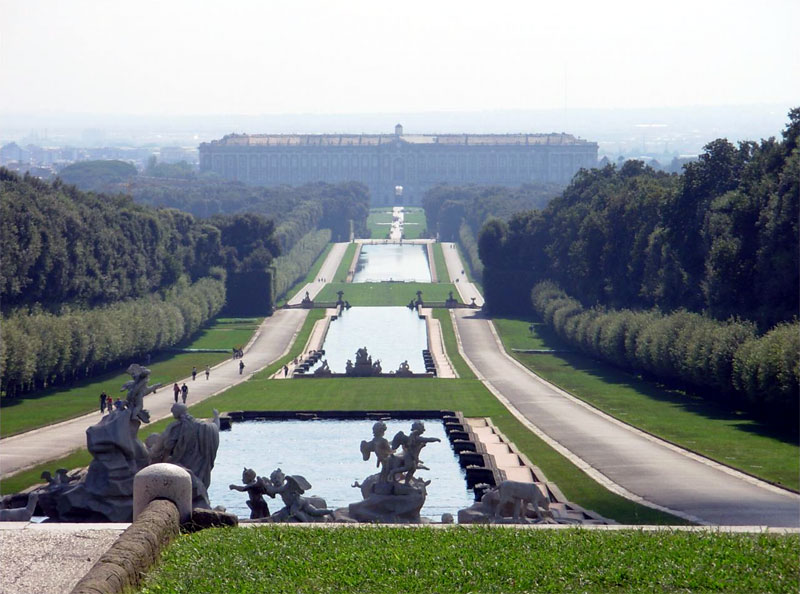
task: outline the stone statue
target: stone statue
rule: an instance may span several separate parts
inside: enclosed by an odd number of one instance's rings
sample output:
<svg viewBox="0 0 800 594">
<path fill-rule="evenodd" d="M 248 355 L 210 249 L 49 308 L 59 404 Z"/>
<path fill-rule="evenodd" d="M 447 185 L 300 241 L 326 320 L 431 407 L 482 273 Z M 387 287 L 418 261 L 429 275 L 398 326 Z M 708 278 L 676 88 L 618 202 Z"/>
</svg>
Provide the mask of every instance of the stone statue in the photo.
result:
<svg viewBox="0 0 800 594">
<path fill-rule="evenodd" d="M 409 377 L 413 375 L 413 373 L 410 369 L 407 359 L 400 364 L 398 369 L 395 374 L 401 377 Z"/>
<path fill-rule="evenodd" d="M 317 521 L 325 516 L 333 516 L 333 510 L 328 510 L 324 500 L 317 497 L 302 497 L 303 493 L 312 487 L 305 478 L 299 475 L 292 475 L 286 476 L 279 467 L 270 476 L 270 480 L 264 483 L 267 495 L 274 497 L 280 495 L 285 507 L 271 516 L 271 522 L 300 522 L 304 523 Z"/>
<path fill-rule="evenodd" d="M 34 492 L 29 494 L 27 503 L 25 507 L 4 509 L 0 509 L 0 521 L 28 522 L 33 515 L 37 505 L 39 497 L 37 493 Z"/>
<path fill-rule="evenodd" d="M 269 517 L 270 513 L 267 503 L 262 496 L 268 493 L 264 477 L 258 477 L 253 469 L 244 468 L 242 478 L 243 486 L 234 485 L 234 484 L 229 485 L 229 489 L 248 493 L 249 497 L 247 504 L 251 511 L 250 519 L 259 519 Z"/>
<path fill-rule="evenodd" d="M 369 356 L 366 347 L 357 349 L 355 365 L 348 359 L 345 372 L 347 376 L 362 377 L 367 377 L 378 376 L 383 372 L 379 360 L 373 361 L 371 356 Z"/>
<path fill-rule="evenodd" d="M 417 421 L 412 424 L 410 435 L 406 436 L 402 431 L 397 433 L 392 442 L 393 449 L 397 449 L 401 444 L 403 448 L 402 465 L 395 472 L 405 472 L 404 483 L 408 485 L 417 469 L 429 470 L 422 463 L 419 456 L 423 447 L 430 443 L 442 441 L 438 438 L 427 438 L 422 436 L 425 430 L 423 421 Z"/>
<path fill-rule="evenodd" d="M 314 372 L 314 376 L 321 377 L 328 377 L 332 376 L 332 372 L 328 364 L 328 360 L 323 360 L 321 366 L 317 368 Z"/>
<path fill-rule="evenodd" d="M 219 413 L 215 408 L 213 422 L 198 421 L 188 414 L 186 404 L 174 403 L 171 410 L 175 420 L 162 433 L 149 436 L 150 458 L 153 463 L 164 462 L 176 464 L 187 469 L 192 477 L 194 507 L 210 508 L 207 490 L 211 480 L 211 472 L 213 468 L 219 443 Z"/>
<path fill-rule="evenodd" d="M 132 364 L 127 368 L 127 373 L 131 375 L 132 379 L 125 383 L 120 391 L 127 391 L 126 403 L 126 407 L 132 410 L 131 419 L 138 419 L 145 423 L 149 423 L 149 413 L 143 407 L 143 399 L 146 395 L 156 391 L 162 384 L 147 385 L 150 374 L 150 370 L 137 364 Z"/>
<path fill-rule="evenodd" d="M 506 480 L 496 487 L 485 492 L 480 501 L 465 509 L 459 510 L 458 515 L 459 523 L 490 523 L 494 524 L 554 522 L 550 509 L 550 502 L 538 484 Z"/>
<path fill-rule="evenodd" d="M 373 425 L 373 438 L 369 441 L 362 441 L 360 447 L 363 459 L 368 461 L 371 453 L 375 453 L 380 471 L 366 478 L 363 483 L 355 482 L 353 486 L 360 489 L 363 500 L 349 505 L 347 509 L 337 510 L 337 517 L 362 522 L 406 523 L 421 523 L 420 512 L 427 495 L 426 488 L 430 481 L 423 481 L 413 475 L 418 469 L 426 469 L 419 458 L 420 451 L 427 443 L 441 441 L 437 438 L 423 438 L 424 425 L 418 421 L 412 424 L 411 434 L 407 436 L 401 431 L 397 433 L 391 443 L 385 438 L 386 426 L 384 422 L 378 422 Z M 396 449 L 403 446 L 403 452 L 401 456 L 395 454 Z"/>
</svg>

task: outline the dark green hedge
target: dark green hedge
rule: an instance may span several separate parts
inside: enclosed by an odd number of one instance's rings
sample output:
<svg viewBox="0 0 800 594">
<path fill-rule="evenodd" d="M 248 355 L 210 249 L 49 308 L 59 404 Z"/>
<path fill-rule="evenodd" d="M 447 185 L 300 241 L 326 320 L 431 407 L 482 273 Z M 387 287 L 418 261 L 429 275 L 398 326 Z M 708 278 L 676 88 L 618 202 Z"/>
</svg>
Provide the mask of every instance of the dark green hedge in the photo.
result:
<svg viewBox="0 0 800 594">
<path fill-rule="evenodd" d="M 39 309 L 29 312 L 17 311 L 2 320 L 2 341 L 0 345 L 0 391 L 6 396 L 14 396 L 85 377 L 112 364 L 174 345 L 197 332 L 203 324 L 218 314 L 225 301 L 224 271 L 215 268 L 213 277 L 203 278 L 192 284 L 184 277 L 163 293 L 92 309 L 65 309 L 59 316 Z"/>
<path fill-rule="evenodd" d="M 800 386 L 800 322 L 782 323 L 759 338 L 753 323 L 737 320 L 720 321 L 683 310 L 667 315 L 655 311 L 607 310 L 600 308 L 586 308 L 549 280 L 537 284 L 532 290 L 531 299 L 534 309 L 562 340 L 587 354 L 621 367 L 651 374 L 662 380 L 694 388 L 709 398 L 746 404 L 767 416 L 792 415 L 796 419 Z"/>
</svg>

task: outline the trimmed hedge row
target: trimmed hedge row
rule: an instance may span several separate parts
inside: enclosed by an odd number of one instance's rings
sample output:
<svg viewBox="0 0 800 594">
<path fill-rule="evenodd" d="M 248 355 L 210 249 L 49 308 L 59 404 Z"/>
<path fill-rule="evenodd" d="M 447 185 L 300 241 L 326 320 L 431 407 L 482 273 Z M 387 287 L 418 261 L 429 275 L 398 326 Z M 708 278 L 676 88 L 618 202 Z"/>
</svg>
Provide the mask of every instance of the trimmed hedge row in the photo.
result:
<svg viewBox="0 0 800 594">
<path fill-rule="evenodd" d="M 274 285 L 276 298 L 282 298 L 289 289 L 300 279 L 306 275 L 320 254 L 331 240 L 332 233 L 330 229 L 319 229 L 306 234 L 294 244 L 287 254 L 277 257 L 273 262 L 275 270 L 274 279 Z"/>
<path fill-rule="evenodd" d="M 466 222 L 462 222 L 459 231 L 459 242 L 463 253 L 474 279 L 478 281 L 482 280 L 484 267 L 478 252 L 478 244 L 472 231 Z"/>
<path fill-rule="evenodd" d="M 212 277 L 205 277 L 192 284 L 184 276 L 162 295 L 158 294 L 94 309 L 66 309 L 59 315 L 42 311 L 18 312 L 2 319 L 2 340 L 0 344 L 0 391 L 6 396 L 13 396 L 86 377 L 111 364 L 174 345 L 197 332 L 205 322 L 217 315 L 225 301 L 224 271 L 214 268 Z"/>
<path fill-rule="evenodd" d="M 723 322 L 683 310 L 667 315 L 655 311 L 607 310 L 600 308 L 587 309 L 549 280 L 534 285 L 531 296 L 534 309 L 542 318 L 565 342 L 589 355 L 624 368 L 651 373 L 662 380 L 698 388 L 709 398 L 720 400 L 738 400 L 770 416 L 797 413 L 800 384 L 800 322 L 782 323 L 761 337 L 757 336 L 754 324 L 737 320 Z"/>
</svg>

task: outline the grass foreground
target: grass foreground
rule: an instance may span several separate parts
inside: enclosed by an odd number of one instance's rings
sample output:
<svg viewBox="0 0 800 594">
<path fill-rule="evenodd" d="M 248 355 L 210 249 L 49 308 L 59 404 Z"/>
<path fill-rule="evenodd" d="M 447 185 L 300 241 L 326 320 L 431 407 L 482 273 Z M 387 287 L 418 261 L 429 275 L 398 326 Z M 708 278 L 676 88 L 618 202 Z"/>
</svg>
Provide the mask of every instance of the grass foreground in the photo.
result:
<svg viewBox="0 0 800 594">
<path fill-rule="evenodd" d="M 508 352 L 527 367 L 545 379 L 612 416 L 650 433 L 705 456 L 763 479 L 798 490 L 800 486 L 798 463 L 800 452 L 796 437 L 779 435 L 747 416 L 677 390 L 672 390 L 575 352 L 527 354 L 515 353 L 510 349 L 566 349 L 544 324 L 534 322 L 532 332 L 529 321 L 514 319 L 493 319 L 495 326 Z"/>
<path fill-rule="evenodd" d="M 141 593 L 174 592 L 379 592 L 384 593 L 483 592 L 797 592 L 800 565 L 800 538 L 796 535 L 762 535 L 672 531 L 531 530 L 496 527 L 454 527 L 446 529 L 386 527 L 362 527 L 312 528 L 276 526 L 209 530 L 181 537 L 164 552 L 160 563 L 145 580 Z"/>
</svg>

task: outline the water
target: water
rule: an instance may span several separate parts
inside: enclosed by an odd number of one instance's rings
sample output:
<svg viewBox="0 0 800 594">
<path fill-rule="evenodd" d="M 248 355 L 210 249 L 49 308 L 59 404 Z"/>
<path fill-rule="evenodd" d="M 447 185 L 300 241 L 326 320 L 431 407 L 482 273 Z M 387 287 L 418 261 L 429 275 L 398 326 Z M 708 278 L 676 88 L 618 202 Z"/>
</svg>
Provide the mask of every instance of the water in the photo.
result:
<svg viewBox="0 0 800 594">
<path fill-rule="evenodd" d="M 250 511 L 246 504 L 248 494 L 228 489 L 229 484 L 241 485 L 242 467 L 253 468 L 258 476 L 267 476 L 278 467 L 285 473 L 303 475 L 313 487 L 305 494 L 323 497 L 331 510 L 362 500 L 360 490 L 351 486 L 355 480 L 360 482 L 377 471 L 374 453 L 369 461 L 363 461 L 359 448 L 361 440 L 371 440 L 373 420 L 319 420 L 309 421 L 287 420 L 283 421 L 253 421 L 234 423 L 231 431 L 221 432 L 219 448 L 209 490 L 211 505 L 224 505 L 228 511 L 244 518 L 249 518 Z M 457 511 L 474 503 L 474 494 L 467 490 L 464 472 L 451 448 L 439 419 L 425 420 L 425 437 L 438 437 L 442 442 L 429 444 L 422 450 L 421 459 L 430 470 L 420 470 L 414 475 L 430 482 L 426 502 L 421 511 L 421 515 L 437 522 L 446 511 L 457 517 Z M 412 421 L 387 420 L 386 438 L 390 440 L 399 430 L 409 434 Z M 272 514 L 283 507 L 280 498 L 272 499 L 265 496 Z"/>
<path fill-rule="evenodd" d="M 396 244 L 374 245 L 366 244 L 362 246 L 352 283 L 396 281 L 430 283 L 431 277 L 426 245 Z"/>
<path fill-rule="evenodd" d="M 380 360 L 383 372 L 387 373 L 397 370 L 402 362 L 407 360 L 411 371 L 417 373 L 425 373 L 425 368 L 422 350 L 427 349 L 427 330 L 425 320 L 420 319 L 416 311 L 400 306 L 392 307 L 353 307 L 336 320 L 332 321 L 322 347 L 331 370 L 336 373 L 345 373 L 347 359 L 355 363 L 355 355 L 358 348 L 366 347 L 373 361 Z"/>
</svg>

